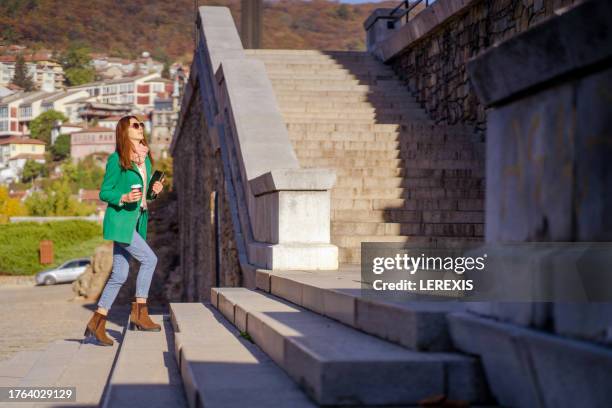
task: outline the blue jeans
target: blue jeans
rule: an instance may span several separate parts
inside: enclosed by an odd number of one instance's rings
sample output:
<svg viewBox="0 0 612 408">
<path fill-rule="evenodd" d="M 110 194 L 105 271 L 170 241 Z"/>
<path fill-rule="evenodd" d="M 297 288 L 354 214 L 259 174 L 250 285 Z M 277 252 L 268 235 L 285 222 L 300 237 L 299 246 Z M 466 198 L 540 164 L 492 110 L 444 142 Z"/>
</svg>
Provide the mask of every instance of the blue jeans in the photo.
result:
<svg viewBox="0 0 612 408">
<path fill-rule="evenodd" d="M 132 240 L 130 244 L 121 243 L 116 241 L 113 242 L 113 267 L 111 275 L 108 280 L 101 295 L 97 305 L 102 308 L 109 310 L 115 299 L 121 287 L 128 277 L 129 267 L 129 257 L 132 256 L 141 263 L 137 277 L 135 297 L 147 298 L 151 281 L 157 262 L 157 257 L 153 251 L 146 242 L 135 229 L 133 235 Z"/>
</svg>

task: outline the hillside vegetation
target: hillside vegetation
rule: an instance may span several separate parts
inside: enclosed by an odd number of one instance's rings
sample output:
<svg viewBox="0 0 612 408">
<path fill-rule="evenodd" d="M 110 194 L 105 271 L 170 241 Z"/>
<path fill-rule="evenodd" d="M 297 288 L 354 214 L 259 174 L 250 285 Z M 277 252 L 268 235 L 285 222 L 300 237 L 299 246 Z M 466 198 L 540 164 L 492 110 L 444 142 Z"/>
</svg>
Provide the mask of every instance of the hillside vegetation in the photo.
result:
<svg viewBox="0 0 612 408">
<path fill-rule="evenodd" d="M 0 0 L 0 43 L 16 43 L 58 50 L 66 49 L 69 44 L 77 42 L 90 47 L 93 51 L 104 52 L 119 56 L 134 57 L 146 50 L 159 59 L 191 58 L 193 42 L 194 0 L 98 0 L 94 1 L 74 0 Z M 392 1 L 354 5 L 325 0 L 280 0 L 264 2 L 264 19 L 263 48 L 279 48 L 335 50 L 365 50 L 365 35 L 362 24 L 375 7 L 394 7 L 399 1 Z M 240 0 L 199 0 L 198 5 L 222 5 L 230 8 L 237 26 L 240 30 Z"/>
</svg>

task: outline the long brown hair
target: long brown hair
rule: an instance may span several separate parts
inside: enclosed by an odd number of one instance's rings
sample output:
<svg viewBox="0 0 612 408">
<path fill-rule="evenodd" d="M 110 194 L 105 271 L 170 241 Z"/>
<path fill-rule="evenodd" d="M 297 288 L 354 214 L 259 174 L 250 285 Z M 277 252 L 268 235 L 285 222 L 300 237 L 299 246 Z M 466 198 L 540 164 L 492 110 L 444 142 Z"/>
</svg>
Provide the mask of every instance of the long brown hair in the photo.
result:
<svg viewBox="0 0 612 408">
<path fill-rule="evenodd" d="M 132 168 L 131 154 L 133 149 L 133 145 L 129 138 L 128 134 L 130 125 L 130 119 L 133 118 L 140 121 L 135 115 L 128 115 L 121 118 L 118 122 L 116 128 L 116 150 L 118 153 L 121 167 L 126 170 Z M 147 156 L 148 154 L 152 167 L 154 163 L 150 147 Z M 140 142 L 146 146 L 149 147 L 145 136 Z"/>
</svg>

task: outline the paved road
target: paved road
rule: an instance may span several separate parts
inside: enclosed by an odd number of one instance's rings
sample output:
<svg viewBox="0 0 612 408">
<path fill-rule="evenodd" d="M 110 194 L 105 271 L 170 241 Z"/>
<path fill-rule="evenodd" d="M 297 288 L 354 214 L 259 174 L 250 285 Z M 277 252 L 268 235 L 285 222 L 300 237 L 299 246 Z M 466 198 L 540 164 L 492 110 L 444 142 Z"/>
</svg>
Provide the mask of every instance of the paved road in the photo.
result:
<svg viewBox="0 0 612 408">
<path fill-rule="evenodd" d="M 94 302 L 79 300 L 73 300 L 72 284 L 61 284 L 50 286 L 34 286 L 30 284 L 10 284 L 2 283 L 0 289 L 0 361 L 8 359 L 15 353 L 22 350 L 44 350 L 49 342 L 61 339 L 82 339 L 86 324 L 96 306 Z M 112 308 L 108 319 L 114 321 L 124 326 L 129 314 L 129 307 L 117 305 Z"/>
</svg>

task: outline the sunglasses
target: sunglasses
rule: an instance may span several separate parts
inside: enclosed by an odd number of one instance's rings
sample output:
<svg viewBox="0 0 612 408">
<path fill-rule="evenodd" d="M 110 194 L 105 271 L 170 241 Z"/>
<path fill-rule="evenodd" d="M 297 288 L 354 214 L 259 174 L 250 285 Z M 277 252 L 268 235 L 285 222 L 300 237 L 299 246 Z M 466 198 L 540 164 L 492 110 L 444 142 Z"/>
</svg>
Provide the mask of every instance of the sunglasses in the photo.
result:
<svg viewBox="0 0 612 408">
<path fill-rule="evenodd" d="M 144 131 L 144 123 L 140 122 L 135 122 L 131 124 L 131 127 L 135 129 L 143 129 Z"/>
</svg>

